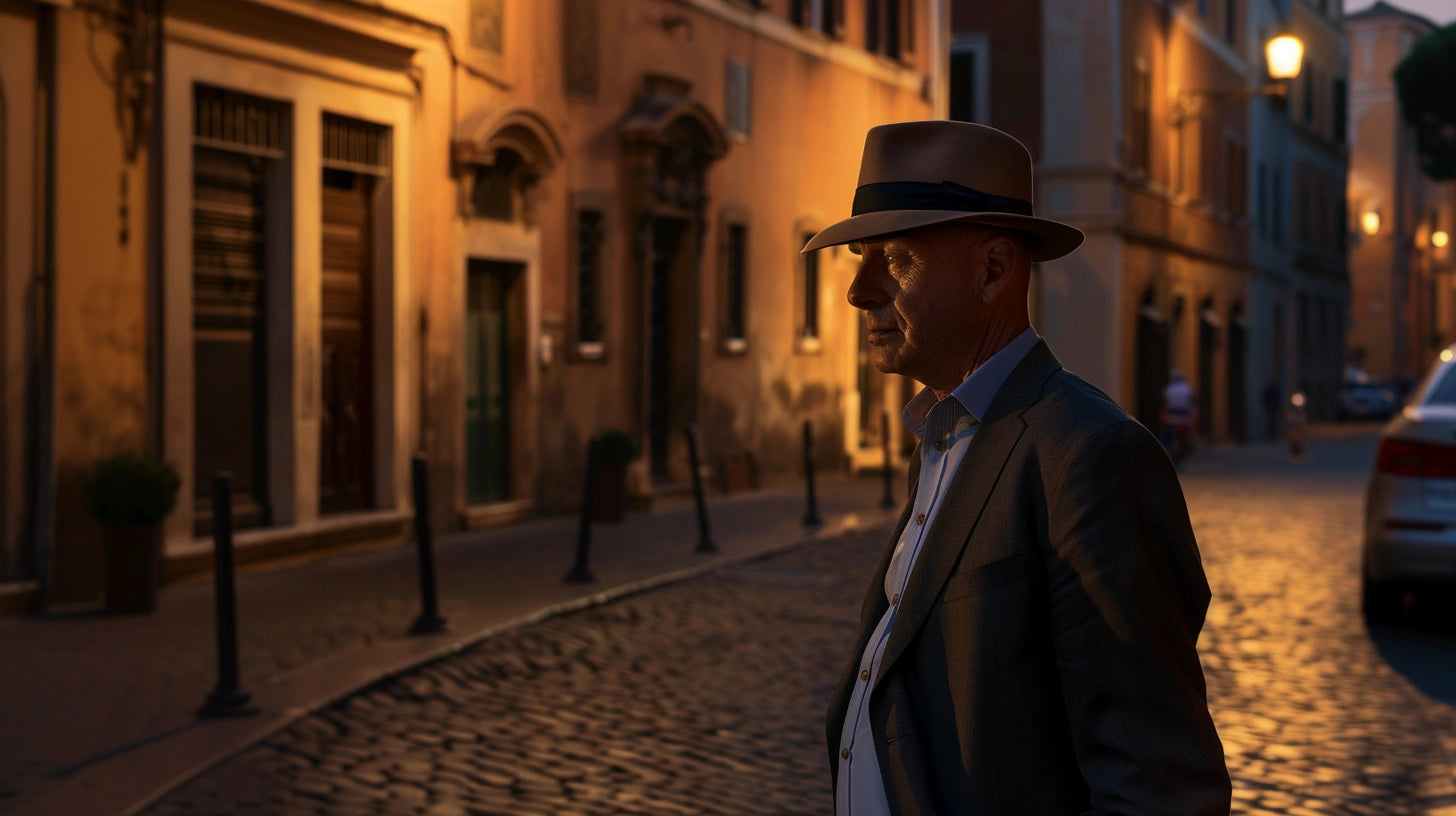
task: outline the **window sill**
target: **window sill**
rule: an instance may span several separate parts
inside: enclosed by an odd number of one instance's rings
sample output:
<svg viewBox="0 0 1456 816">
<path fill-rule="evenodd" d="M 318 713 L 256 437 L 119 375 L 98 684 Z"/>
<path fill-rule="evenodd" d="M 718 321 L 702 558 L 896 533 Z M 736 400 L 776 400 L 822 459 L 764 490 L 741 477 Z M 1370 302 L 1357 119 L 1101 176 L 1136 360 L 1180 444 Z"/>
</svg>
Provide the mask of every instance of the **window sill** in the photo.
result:
<svg viewBox="0 0 1456 816">
<path fill-rule="evenodd" d="M 801 354 L 818 354 L 822 353 L 822 343 L 819 337 L 805 336 L 801 336 L 796 339 L 795 348 L 795 352 Z"/>
<path fill-rule="evenodd" d="M 575 359 L 579 361 L 598 361 L 606 359 L 606 348 L 604 343 L 598 342 L 593 342 L 589 343 L 577 343 L 575 349 Z"/>
<path fill-rule="evenodd" d="M 743 356 L 747 354 L 748 348 L 748 344 L 746 339 L 741 337 L 728 337 L 721 340 L 719 347 L 719 354 L 726 356 Z"/>
</svg>

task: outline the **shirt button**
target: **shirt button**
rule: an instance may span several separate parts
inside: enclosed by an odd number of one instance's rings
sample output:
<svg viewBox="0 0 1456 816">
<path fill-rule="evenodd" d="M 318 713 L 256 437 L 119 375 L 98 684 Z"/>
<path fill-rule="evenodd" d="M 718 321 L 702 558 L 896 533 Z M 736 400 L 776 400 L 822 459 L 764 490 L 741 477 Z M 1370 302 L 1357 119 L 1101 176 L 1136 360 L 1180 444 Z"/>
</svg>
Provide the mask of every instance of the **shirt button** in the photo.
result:
<svg viewBox="0 0 1456 816">
<path fill-rule="evenodd" d="M 848 749 L 841 749 L 841 759 L 848 759 L 850 753 Z"/>
<path fill-rule="evenodd" d="M 860 676 L 862 680 L 867 681 L 869 678 L 869 672 L 863 669 Z"/>
<path fill-rule="evenodd" d="M 945 445 L 944 441 L 938 441 L 934 443 L 934 448 L 938 451 L 942 451 L 945 449 Z"/>
<path fill-rule="evenodd" d="M 916 518 L 916 522 L 917 526 L 924 524 L 926 517 L 924 513 L 919 513 Z"/>
</svg>

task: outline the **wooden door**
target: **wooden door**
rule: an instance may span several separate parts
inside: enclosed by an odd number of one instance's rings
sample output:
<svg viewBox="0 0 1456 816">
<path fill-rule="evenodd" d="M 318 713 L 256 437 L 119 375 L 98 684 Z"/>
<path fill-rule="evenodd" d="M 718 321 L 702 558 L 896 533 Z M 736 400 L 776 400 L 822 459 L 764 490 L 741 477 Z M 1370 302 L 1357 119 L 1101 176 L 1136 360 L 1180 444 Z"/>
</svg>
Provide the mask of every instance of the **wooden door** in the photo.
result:
<svg viewBox="0 0 1456 816">
<path fill-rule="evenodd" d="M 372 242 L 371 195 L 375 180 L 370 175 L 328 168 L 323 172 L 322 213 L 321 317 L 322 321 L 320 454 L 320 512 L 329 513 L 356 511 L 372 506 L 373 421 L 371 332 Z"/>
</svg>

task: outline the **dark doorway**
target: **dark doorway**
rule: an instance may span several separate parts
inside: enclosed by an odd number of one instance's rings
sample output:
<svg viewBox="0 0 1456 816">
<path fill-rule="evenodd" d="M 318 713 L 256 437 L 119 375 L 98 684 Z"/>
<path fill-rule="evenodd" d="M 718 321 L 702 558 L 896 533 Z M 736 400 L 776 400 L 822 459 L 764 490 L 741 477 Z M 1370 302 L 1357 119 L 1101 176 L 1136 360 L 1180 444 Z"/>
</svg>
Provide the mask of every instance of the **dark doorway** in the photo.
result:
<svg viewBox="0 0 1456 816">
<path fill-rule="evenodd" d="M 659 481 L 668 479 L 672 442 L 694 415 L 696 387 L 694 273 L 689 222 L 682 218 L 658 217 L 653 221 L 649 316 L 649 351 L 648 415 L 651 476 Z"/>
<path fill-rule="evenodd" d="M 333 513 L 360 510 L 372 506 L 373 457 L 372 340 L 371 334 L 373 239 L 371 204 L 374 177 L 344 170 L 326 169 L 323 174 L 322 197 L 322 262 L 321 303 L 322 325 L 321 384 L 323 397 L 320 427 L 320 512 Z"/>
<path fill-rule="evenodd" d="M 525 327 L 517 325 L 516 297 L 524 272 L 522 264 L 471 259 L 469 263 L 466 324 L 466 398 L 467 500 L 471 505 L 507 501 L 512 495 L 511 464 L 511 447 L 513 392 L 512 339 Z"/>
<path fill-rule="evenodd" d="M 1148 428 L 1160 434 L 1160 413 L 1164 389 L 1167 384 L 1170 371 L 1169 362 L 1169 331 L 1167 319 L 1151 305 L 1144 305 L 1139 312 L 1136 332 L 1137 386 L 1137 418 Z"/>
<path fill-rule="evenodd" d="M 205 147 L 194 148 L 193 267 L 194 361 L 194 532 L 201 537 L 212 532 L 211 494 L 214 476 L 225 471 L 231 475 L 233 523 L 238 529 L 270 523 L 267 495 L 267 404 L 264 235 L 266 159 L 244 153 Z"/>
<path fill-rule="evenodd" d="M 1235 310 L 1231 316 L 1228 335 L 1228 378 L 1227 383 L 1229 428 L 1232 438 L 1238 442 L 1247 442 L 1249 437 L 1247 417 L 1247 329 L 1242 322 L 1241 311 Z"/>
<path fill-rule="evenodd" d="M 1214 403 L 1214 367 L 1218 342 L 1219 327 L 1211 320 L 1209 307 L 1200 310 L 1198 357 L 1199 361 L 1198 386 L 1195 396 L 1200 407 L 1197 413 L 1199 434 L 1204 437 L 1211 437 L 1213 428 L 1212 417 Z"/>
</svg>

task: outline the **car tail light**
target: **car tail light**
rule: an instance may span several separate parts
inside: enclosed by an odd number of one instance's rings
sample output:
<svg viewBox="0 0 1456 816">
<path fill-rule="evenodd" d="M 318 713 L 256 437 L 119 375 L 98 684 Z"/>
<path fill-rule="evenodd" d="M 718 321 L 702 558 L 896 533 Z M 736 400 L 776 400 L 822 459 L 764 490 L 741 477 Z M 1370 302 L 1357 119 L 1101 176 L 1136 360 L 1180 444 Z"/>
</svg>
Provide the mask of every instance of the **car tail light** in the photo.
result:
<svg viewBox="0 0 1456 816">
<path fill-rule="evenodd" d="M 1377 471 L 1381 473 L 1422 478 L 1456 478 L 1456 446 L 1452 446 L 1425 442 L 1388 438 L 1381 442 L 1377 459 Z"/>
</svg>

